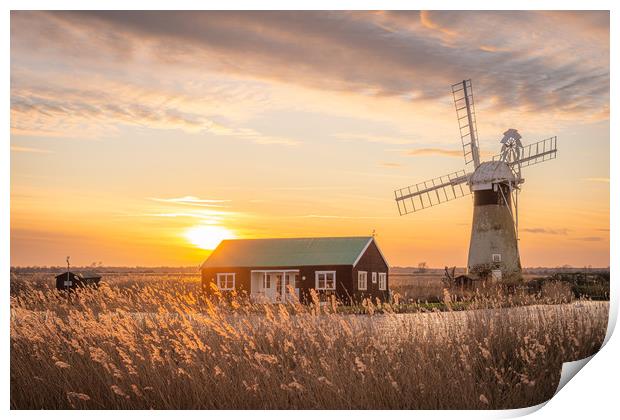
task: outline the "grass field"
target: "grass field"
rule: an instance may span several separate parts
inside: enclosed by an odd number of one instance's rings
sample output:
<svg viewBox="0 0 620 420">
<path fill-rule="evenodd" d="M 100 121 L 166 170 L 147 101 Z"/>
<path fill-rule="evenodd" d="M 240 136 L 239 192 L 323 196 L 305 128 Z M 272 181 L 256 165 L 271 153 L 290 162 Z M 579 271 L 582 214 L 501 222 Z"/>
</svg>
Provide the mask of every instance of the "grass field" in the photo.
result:
<svg viewBox="0 0 620 420">
<path fill-rule="evenodd" d="M 391 313 L 389 304 L 383 307 L 380 315 L 375 307 L 368 307 L 366 315 L 339 314 L 333 306 L 275 305 L 254 306 L 241 301 L 211 302 L 199 293 L 198 278 L 193 275 L 144 275 L 135 274 L 106 276 L 106 283 L 98 290 L 84 290 L 69 297 L 50 289 L 50 275 L 19 275 L 11 280 L 11 408 L 162 408 L 379 408 L 516 408 L 537 404 L 551 398 L 557 385 L 562 362 L 586 357 L 599 350 L 607 327 L 608 302 L 594 302 L 502 308 L 489 305 L 488 309 L 407 314 Z"/>
</svg>

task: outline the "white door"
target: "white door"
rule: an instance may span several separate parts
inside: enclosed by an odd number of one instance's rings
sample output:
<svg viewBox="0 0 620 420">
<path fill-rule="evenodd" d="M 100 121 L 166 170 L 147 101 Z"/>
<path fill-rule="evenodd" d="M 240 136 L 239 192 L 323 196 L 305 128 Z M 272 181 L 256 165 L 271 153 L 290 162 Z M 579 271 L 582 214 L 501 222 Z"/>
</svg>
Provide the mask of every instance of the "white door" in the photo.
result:
<svg viewBox="0 0 620 420">
<path fill-rule="evenodd" d="M 256 298 L 266 302 L 290 302 L 295 300 L 293 295 L 298 295 L 297 282 L 298 272 L 275 271 L 273 272 L 266 272 L 256 273 L 255 283 L 253 279 L 253 287 L 256 287 Z"/>
<path fill-rule="evenodd" d="M 286 298 L 285 301 L 294 301 L 294 295 L 296 295 L 296 289 L 297 279 L 298 273 L 293 272 L 291 273 L 286 273 L 286 278 L 284 286 L 283 294 Z"/>
<path fill-rule="evenodd" d="M 267 273 L 269 280 L 268 282 L 269 288 L 266 292 L 266 294 L 272 302 L 278 301 L 281 292 L 282 277 L 282 273 Z"/>
</svg>

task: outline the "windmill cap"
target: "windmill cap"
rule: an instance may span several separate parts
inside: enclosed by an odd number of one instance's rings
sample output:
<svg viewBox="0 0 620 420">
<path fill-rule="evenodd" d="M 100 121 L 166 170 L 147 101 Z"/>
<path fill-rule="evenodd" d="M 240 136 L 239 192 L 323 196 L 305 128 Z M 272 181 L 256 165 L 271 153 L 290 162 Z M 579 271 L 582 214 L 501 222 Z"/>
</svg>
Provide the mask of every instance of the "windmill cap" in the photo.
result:
<svg viewBox="0 0 620 420">
<path fill-rule="evenodd" d="M 507 163 L 502 161 L 490 161 L 481 163 L 471 177 L 470 182 L 472 184 L 489 184 L 508 181 L 514 181 L 517 179 Z"/>
</svg>

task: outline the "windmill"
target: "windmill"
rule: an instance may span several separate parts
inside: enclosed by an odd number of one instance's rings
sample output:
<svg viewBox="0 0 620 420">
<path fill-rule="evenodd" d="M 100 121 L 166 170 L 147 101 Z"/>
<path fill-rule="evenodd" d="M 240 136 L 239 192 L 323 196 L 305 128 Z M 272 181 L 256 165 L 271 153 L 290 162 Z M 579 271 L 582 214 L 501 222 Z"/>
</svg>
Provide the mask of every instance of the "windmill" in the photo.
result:
<svg viewBox="0 0 620 420">
<path fill-rule="evenodd" d="M 451 85 L 466 167 L 472 163 L 473 170 L 462 170 L 396 190 L 395 197 L 400 215 L 416 212 L 472 193 L 474 209 L 468 259 L 468 274 L 475 277 L 486 277 L 490 275 L 494 279 L 512 279 L 521 277 L 521 266 L 518 247 L 519 208 L 518 195 L 525 180 L 522 176 L 522 168 L 556 158 L 557 152 L 557 137 L 552 137 L 524 146 L 521 142 L 521 136 L 516 129 L 509 129 L 502 134 L 500 154 L 493 156 L 490 161 L 480 162 L 480 157 L 473 91 L 471 79 Z"/>
</svg>

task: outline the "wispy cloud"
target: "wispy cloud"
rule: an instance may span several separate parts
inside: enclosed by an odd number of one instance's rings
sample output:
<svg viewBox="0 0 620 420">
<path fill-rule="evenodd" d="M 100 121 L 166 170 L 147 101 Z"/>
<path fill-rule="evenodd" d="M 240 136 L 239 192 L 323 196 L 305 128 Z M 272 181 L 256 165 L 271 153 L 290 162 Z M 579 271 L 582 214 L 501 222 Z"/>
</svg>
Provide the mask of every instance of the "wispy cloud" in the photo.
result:
<svg viewBox="0 0 620 420">
<path fill-rule="evenodd" d="M 301 218 L 330 219 L 350 219 L 354 220 L 359 219 L 394 219 L 398 217 L 382 216 L 358 216 L 336 215 L 314 214 L 309 214 L 307 215 L 297 216 Z"/>
<path fill-rule="evenodd" d="M 538 228 L 524 228 L 520 231 L 537 234 L 556 235 L 567 235 L 569 230 L 564 228 L 562 229 L 539 228 Z"/>
<path fill-rule="evenodd" d="M 214 224 L 223 222 L 233 217 L 237 217 L 242 214 L 226 209 L 227 205 L 225 204 L 231 201 L 226 199 L 207 199 L 189 195 L 188 196 L 165 198 L 150 197 L 146 199 L 160 204 L 137 215 L 140 216 L 162 218 L 175 218 L 200 219 L 201 222 Z"/>
<path fill-rule="evenodd" d="M 463 158 L 463 149 L 458 149 L 438 148 L 432 147 L 430 148 L 421 148 L 405 150 L 398 150 L 394 149 L 389 151 L 401 152 L 407 156 L 439 156 L 456 157 Z M 488 151 L 479 151 L 480 157 L 489 157 L 493 155 L 493 153 Z"/>
<path fill-rule="evenodd" d="M 461 157 L 463 156 L 463 151 L 459 150 L 439 148 L 420 148 L 406 151 L 405 154 L 411 156 L 430 156 L 434 155 L 438 156 Z"/>
<path fill-rule="evenodd" d="M 253 129 L 245 128 L 232 128 L 223 126 L 219 124 L 212 124 L 210 128 L 211 132 L 218 135 L 235 137 L 249 140 L 255 143 L 260 144 L 271 145 L 269 144 L 278 145 L 295 146 L 300 144 L 300 141 L 282 137 L 265 135 Z"/>
<path fill-rule="evenodd" d="M 36 51 L 45 61 L 45 54 L 64 57 L 73 67 L 108 68 L 115 63 L 129 69 L 134 66 L 161 66 L 183 72 L 189 69 L 214 70 L 223 73 L 357 95 L 402 98 L 403 104 L 447 98 L 446 86 L 467 76 L 482 82 L 480 107 L 497 111 L 517 111 L 532 114 L 548 114 L 558 118 L 608 119 L 609 108 L 609 12 L 476 11 L 374 12 L 149 11 L 21 12 L 11 13 L 11 62 L 28 63 L 27 59 L 19 60 Z M 191 127 L 196 124 L 195 115 L 180 115 L 184 125 Z M 529 36 L 515 36 L 515 27 Z M 65 107 L 62 100 L 54 106 Z"/>
<path fill-rule="evenodd" d="M 48 154 L 53 153 L 52 151 L 44 149 L 27 147 L 15 146 L 11 146 L 10 150 L 13 152 L 24 153 L 31 153 Z"/>
<path fill-rule="evenodd" d="M 12 82 L 11 97 L 11 134 L 16 135 L 36 135 L 48 137 L 96 137 L 118 130 L 118 124 L 136 127 L 147 127 L 151 129 L 180 130 L 189 133 L 209 133 L 216 136 L 237 138 L 259 144 L 295 146 L 301 143 L 297 140 L 263 133 L 255 129 L 223 123 L 225 118 L 218 114 L 217 105 L 182 93 L 146 88 L 133 84 L 114 82 L 104 80 L 79 89 L 79 82 L 70 87 L 64 86 L 29 86 L 30 82 L 18 77 Z"/>
<path fill-rule="evenodd" d="M 204 207 L 224 207 L 224 203 L 230 202 L 230 200 L 216 199 L 203 199 L 193 196 L 182 196 L 184 197 L 170 198 L 155 198 L 151 197 L 149 200 L 166 203 L 185 205 Z"/>
<path fill-rule="evenodd" d="M 329 191 L 348 191 L 360 188 L 356 186 L 349 186 L 311 185 L 301 185 L 297 186 L 286 186 L 272 187 L 268 189 L 279 191 Z"/>
<path fill-rule="evenodd" d="M 414 144 L 415 143 L 412 139 L 404 137 L 393 136 L 377 135 L 370 134 L 348 133 L 337 133 L 332 136 L 343 141 L 353 142 L 354 141 L 363 141 L 373 143 L 391 144 L 398 145 Z"/>
<path fill-rule="evenodd" d="M 590 182 L 604 183 L 608 183 L 610 182 L 610 178 L 608 177 L 590 177 L 588 178 L 582 178 L 582 180 Z"/>
<path fill-rule="evenodd" d="M 380 161 L 379 166 L 389 168 L 395 168 L 402 167 L 403 165 L 399 163 L 393 162 L 381 162 Z"/>
<path fill-rule="evenodd" d="M 581 237 L 571 238 L 572 240 L 590 242 L 595 242 L 602 241 L 603 238 L 602 237 L 594 236 L 589 236 L 585 237 Z"/>
<path fill-rule="evenodd" d="M 198 212 L 163 212 L 143 213 L 138 216 L 152 217 L 173 218 L 192 218 L 205 220 L 214 222 L 218 222 L 223 220 L 223 218 L 217 216 L 228 214 L 223 212 L 207 212 L 202 211 Z"/>
</svg>

